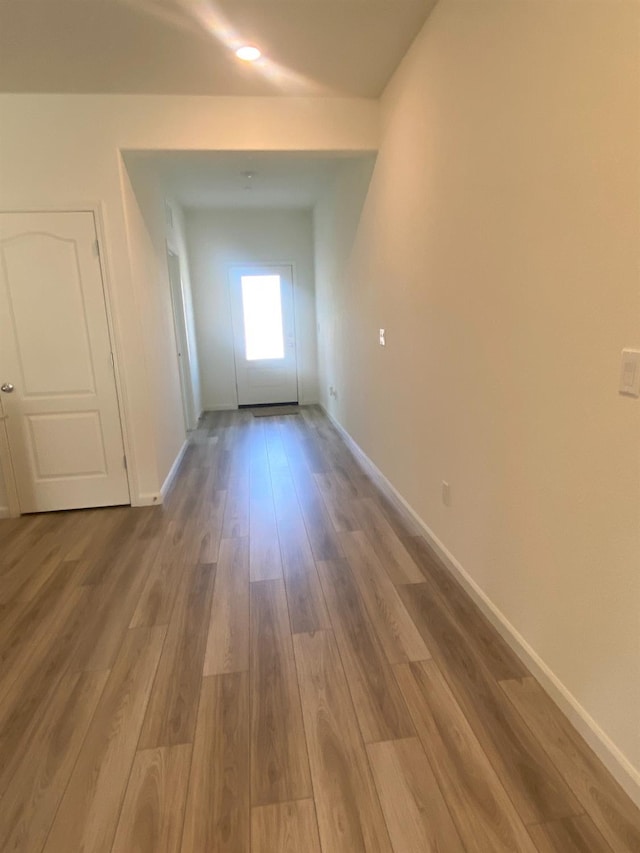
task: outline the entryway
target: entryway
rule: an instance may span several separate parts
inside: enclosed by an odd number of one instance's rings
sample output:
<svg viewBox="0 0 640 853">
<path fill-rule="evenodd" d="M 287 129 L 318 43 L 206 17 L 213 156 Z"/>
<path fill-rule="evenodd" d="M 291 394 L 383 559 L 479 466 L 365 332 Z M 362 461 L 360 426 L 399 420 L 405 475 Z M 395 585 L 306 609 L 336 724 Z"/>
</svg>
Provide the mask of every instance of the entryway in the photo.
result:
<svg viewBox="0 0 640 853">
<path fill-rule="evenodd" d="M 238 406 L 298 402 L 298 387 L 292 266 L 253 265 L 232 267 L 229 272 Z"/>
<path fill-rule="evenodd" d="M 0 448 L 1 469 L 22 513 L 124 504 L 130 502 L 114 364 L 95 222 L 93 211 L 68 212 L 0 213 L 0 428 L 3 432 Z"/>
</svg>

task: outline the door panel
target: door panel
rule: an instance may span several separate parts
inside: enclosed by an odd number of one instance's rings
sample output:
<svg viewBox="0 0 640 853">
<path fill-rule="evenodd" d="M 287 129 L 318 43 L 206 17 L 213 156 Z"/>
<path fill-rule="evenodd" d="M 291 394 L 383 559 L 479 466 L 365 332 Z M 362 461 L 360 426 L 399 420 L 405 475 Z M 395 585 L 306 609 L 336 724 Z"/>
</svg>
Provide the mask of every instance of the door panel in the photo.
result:
<svg viewBox="0 0 640 853">
<path fill-rule="evenodd" d="M 20 384 L 25 397 L 40 394 L 94 393 L 95 389 L 86 316 L 83 302 L 77 246 L 74 240 L 60 238 L 54 234 L 20 234 L 9 240 L 3 241 L 2 254 L 7 292 L 16 346 Z M 65 318 L 64 335 L 58 323 L 51 321 L 58 317 Z M 38 263 L 47 274 L 34 274 L 34 263 Z"/>
<path fill-rule="evenodd" d="M 230 268 L 230 280 L 235 362 L 239 405 L 272 404 L 298 401 L 297 368 L 292 268 L 288 266 L 262 265 Z"/>
<path fill-rule="evenodd" d="M 14 391 L 0 394 L 21 511 L 30 512 L 129 503 L 123 445 L 108 326 L 93 214 L 89 212 L 59 213 L 0 214 L 0 383 L 12 383 Z"/>
</svg>

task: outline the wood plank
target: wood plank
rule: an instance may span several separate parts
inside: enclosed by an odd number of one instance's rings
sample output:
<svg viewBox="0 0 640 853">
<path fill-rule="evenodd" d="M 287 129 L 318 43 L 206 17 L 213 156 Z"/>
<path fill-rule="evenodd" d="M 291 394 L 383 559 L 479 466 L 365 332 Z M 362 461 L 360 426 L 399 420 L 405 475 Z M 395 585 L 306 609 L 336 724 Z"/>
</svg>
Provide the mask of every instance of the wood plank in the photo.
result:
<svg viewBox="0 0 640 853">
<path fill-rule="evenodd" d="M 459 630 L 463 631 L 482 652 L 483 660 L 496 680 L 521 677 L 528 674 L 524 665 L 450 572 L 440 561 L 422 537 L 413 537 L 407 540 L 407 546 L 423 575 L 424 581 L 428 583 L 433 595 L 438 596 L 439 605 L 448 611 L 454 619 Z"/>
<path fill-rule="evenodd" d="M 279 471 L 288 471 L 288 460 L 279 425 L 282 420 L 286 420 L 286 416 L 281 415 L 264 421 L 264 432 L 269 464 L 270 469 L 272 473 Z"/>
<path fill-rule="evenodd" d="M 597 758 L 593 752 L 533 677 L 517 680 L 508 680 L 501 682 L 501 688 L 538 739 L 566 780 L 599 830 L 615 851 L 640 851 L 640 812 Z"/>
<path fill-rule="evenodd" d="M 150 570 L 139 598 L 129 627 L 150 627 L 156 625 L 168 625 L 180 581 L 186 566 L 187 539 L 188 527 L 171 518 L 167 523 L 160 547 Z"/>
<path fill-rule="evenodd" d="M 605 840 L 587 815 L 583 815 L 559 820 L 530 826 L 529 831 L 535 843 L 538 853 L 612 853 L 612 849 Z"/>
<path fill-rule="evenodd" d="M 365 742 L 399 739 L 415 735 L 415 730 L 390 666 L 372 627 L 349 567 L 345 561 L 318 563 L 318 570 L 358 720 Z"/>
<path fill-rule="evenodd" d="M 284 584 L 278 580 L 257 582 L 251 585 L 251 647 L 250 670 L 251 720 L 251 796 L 252 806 L 302 799 L 311 796 L 311 786 L 289 622 Z"/>
<path fill-rule="evenodd" d="M 278 522 L 286 522 L 291 523 L 304 524 L 301 508 L 295 488 L 292 475 L 289 469 L 284 469 L 280 468 L 271 472 L 271 485 L 276 518 Z"/>
<path fill-rule="evenodd" d="M 71 663 L 73 669 L 89 671 L 111 668 L 117 655 L 156 556 L 159 544 L 140 539 L 130 541 L 122 551 L 117 551 L 108 574 L 103 574 L 103 582 L 90 587 L 89 611 L 92 618 L 87 620 Z"/>
<path fill-rule="evenodd" d="M 379 559 L 394 584 L 401 584 L 423 582 L 424 578 L 422 573 L 405 547 L 394 531 L 374 499 L 370 498 L 362 498 L 353 501 L 354 510 L 360 523 L 360 528 L 365 532 Z"/>
<path fill-rule="evenodd" d="M 292 802 L 255 807 L 252 810 L 251 842 L 251 853 L 321 853 L 313 799 L 306 799 Z"/>
<path fill-rule="evenodd" d="M 16 601 L 29 602 L 40 587 L 44 585 L 62 561 L 60 544 L 52 533 L 48 533 L 41 537 L 31 550 L 27 552 L 10 568 L 4 571 L 0 579 L 0 604 L 11 604 Z M 34 583 L 36 588 L 32 589 Z"/>
<path fill-rule="evenodd" d="M 90 548 L 95 548 L 94 554 L 99 552 L 97 541 L 102 536 L 107 536 L 111 526 L 112 508 L 100 508 L 92 510 L 85 510 L 77 512 L 78 522 L 74 537 L 66 544 L 63 553 L 63 561 L 75 561 L 85 559 Z"/>
<path fill-rule="evenodd" d="M 46 712 L 21 756 L 21 762 L 0 802 L 0 835 L 3 851 L 33 851 L 42 849 L 85 737 L 90 722 L 101 695 L 109 672 L 94 673 L 70 673 L 61 679 L 46 708 Z"/>
<path fill-rule="evenodd" d="M 341 541 L 348 563 L 351 568 L 375 630 L 389 661 L 393 663 L 429 659 L 431 656 L 426 644 L 409 615 L 392 582 L 377 558 L 376 554 L 365 534 L 360 532 L 341 533 Z"/>
<path fill-rule="evenodd" d="M 334 560 L 342 558 L 343 554 L 339 538 L 328 514 L 323 500 L 311 475 L 303 476 L 294 473 L 293 480 L 313 554 L 317 560 Z"/>
<path fill-rule="evenodd" d="M 249 853 L 250 845 L 249 711 L 249 673 L 232 673 L 204 679 L 196 729 L 182 842 L 181 853 L 194 853 L 198 851 L 214 851 L 218 853 Z"/>
<path fill-rule="evenodd" d="M 52 609 L 52 619 L 43 623 L 48 630 L 36 634 L 19 666 L 14 673 L 11 685 L 3 691 L 0 701 L 0 788 L 0 797 L 5 791 L 22 760 L 42 716 L 51 700 L 51 695 L 61 677 L 68 669 L 69 661 L 87 618 L 88 589 L 76 588 L 62 598 L 58 606 Z"/>
<path fill-rule="evenodd" d="M 226 501 L 226 491 L 220 490 L 215 490 L 207 483 L 207 491 L 199 513 L 195 519 L 194 529 L 190 531 L 193 551 L 192 563 L 216 563 L 218 559 Z"/>
<path fill-rule="evenodd" d="M 249 548 L 248 539 L 223 539 L 221 543 L 212 603 L 203 671 L 204 676 L 248 670 L 249 663 Z"/>
<path fill-rule="evenodd" d="M 295 563 L 296 557 L 293 547 L 298 546 L 297 564 L 300 569 L 306 568 L 313 574 L 314 559 L 327 559 L 340 558 L 342 553 L 337 534 L 326 512 L 325 506 L 311 473 L 306 468 L 303 477 L 304 484 L 294 485 L 294 478 L 289 470 L 279 469 L 272 473 L 272 484 L 276 514 L 278 524 L 286 534 L 282 538 L 282 546 L 285 550 L 285 556 L 289 555 L 290 563 Z"/>
<path fill-rule="evenodd" d="M 140 739 L 139 750 L 193 742 L 206 642 L 206 632 L 209 621 L 213 588 L 216 571 L 213 564 L 203 564 L 185 572 L 167 631 L 162 654 L 150 698 Z"/>
<path fill-rule="evenodd" d="M 398 499 L 389 496 L 379 489 L 376 489 L 376 498 L 377 502 L 396 534 L 406 546 L 408 537 L 421 535 L 421 531 L 415 519 L 411 516 L 406 508 L 402 506 Z"/>
<path fill-rule="evenodd" d="M 328 514 L 334 527 L 337 532 L 356 531 L 361 529 L 361 523 L 355 511 L 354 503 L 350 496 L 346 494 L 335 474 L 331 473 L 315 474 L 315 479 L 319 490 L 325 503 Z"/>
<path fill-rule="evenodd" d="M 501 783 L 443 676 L 434 661 L 396 665 L 395 671 L 426 754 L 441 789 L 445 794 L 456 827 L 468 853 L 520 851 L 524 853 L 535 853 L 535 848 L 506 791 Z"/>
<path fill-rule="evenodd" d="M 275 514 L 272 497 L 269 493 L 266 497 L 252 499 L 250 503 L 250 581 L 258 581 L 282 578 L 282 562 Z"/>
<path fill-rule="evenodd" d="M 74 592 L 74 579 L 78 573 L 78 563 L 58 564 L 57 570 L 48 576 L 37 597 L 29 602 L 8 604 L 0 626 L 0 696 L 5 694 L 14 680 L 19 677 L 34 660 L 45 654 L 49 647 L 51 639 L 61 624 L 61 609 L 67 611 L 74 598 L 84 595 L 80 592 Z"/>
<path fill-rule="evenodd" d="M 250 516 L 249 501 L 249 480 L 247 472 L 247 476 L 234 476 L 230 478 L 226 492 L 226 501 L 222 531 L 222 538 L 244 538 L 249 536 L 249 520 Z"/>
<path fill-rule="evenodd" d="M 175 746 L 139 751 L 135 757 L 111 853 L 176 853 L 180 850 L 184 813 L 190 771 L 192 746 L 184 744 Z"/>
<path fill-rule="evenodd" d="M 402 740 L 367 745 L 368 754 L 386 822 L 394 850 L 419 853 L 429 853 L 433 851 L 446 851 L 450 853 L 466 853 L 459 837 L 441 792 L 420 743 L 416 737 Z"/>
<path fill-rule="evenodd" d="M 123 645 L 107 683 L 45 845 L 44 853 L 67 853 L 71 850 L 101 851 L 110 850 L 148 698 L 164 641 L 164 628 L 143 628 L 128 631 Z"/>
<path fill-rule="evenodd" d="M 306 632 L 330 628 L 330 622 L 308 538 L 302 521 L 300 517 L 278 521 L 278 526 L 284 575 L 292 633 Z"/>
<path fill-rule="evenodd" d="M 106 539 L 102 544 L 99 552 L 93 553 L 84 582 L 90 585 L 106 584 L 117 572 L 119 563 L 121 558 L 126 559 L 132 549 L 141 550 L 140 535 L 150 517 L 147 513 L 143 512 L 144 508 L 138 508 L 126 507 Z"/>
<path fill-rule="evenodd" d="M 449 613 L 432 597 L 425 583 L 398 587 L 412 617 L 429 644 L 439 668 L 444 672 L 458 702 L 524 823 L 529 824 L 578 814 L 583 810 L 538 742 L 513 708 L 486 666 L 480 650 L 457 627 Z"/>
<path fill-rule="evenodd" d="M 322 849 L 334 853 L 390 853 L 391 846 L 362 741 L 335 642 L 330 632 L 321 631 L 314 634 L 298 634 L 294 636 L 294 646 L 316 805 L 317 817 Z"/>
</svg>

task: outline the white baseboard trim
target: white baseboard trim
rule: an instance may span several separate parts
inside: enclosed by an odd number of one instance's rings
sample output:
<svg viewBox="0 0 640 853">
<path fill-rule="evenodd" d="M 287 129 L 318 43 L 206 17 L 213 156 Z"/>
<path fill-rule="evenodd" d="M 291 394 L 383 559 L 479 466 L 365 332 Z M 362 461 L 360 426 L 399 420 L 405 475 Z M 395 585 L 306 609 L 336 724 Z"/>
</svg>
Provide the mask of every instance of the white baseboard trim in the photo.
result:
<svg viewBox="0 0 640 853">
<path fill-rule="evenodd" d="M 444 565 L 455 577 L 508 644 L 536 678 L 553 701 L 570 721 L 634 802 L 640 807 L 640 772 L 635 768 L 550 668 L 455 558 L 338 421 L 320 404 L 328 418 L 336 428 L 356 457 L 386 495 L 400 504 L 415 522 L 422 534 L 439 557 Z"/>
<path fill-rule="evenodd" d="M 10 510 L 8 506 L 0 506 L 0 519 L 9 518 L 10 516 Z"/>
<path fill-rule="evenodd" d="M 203 415 L 205 411 L 206 412 L 225 411 L 238 409 L 237 403 L 226 403 L 224 404 L 217 404 L 207 407 L 203 411 Z"/>
<path fill-rule="evenodd" d="M 157 492 L 158 493 L 143 493 L 139 495 L 134 499 L 132 499 L 132 507 L 143 507 L 148 506 L 161 505 L 163 501 L 161 493 Z"/>
<path fill-rule="evenodd" d="M 174 479 L 177 473 L 188 445 L 188 441 L 185 440 L 172 465 L 161 488 L 160 494 L 161 498 L 161 502 L 163 502 L 167 495 Z"/>
</svg>

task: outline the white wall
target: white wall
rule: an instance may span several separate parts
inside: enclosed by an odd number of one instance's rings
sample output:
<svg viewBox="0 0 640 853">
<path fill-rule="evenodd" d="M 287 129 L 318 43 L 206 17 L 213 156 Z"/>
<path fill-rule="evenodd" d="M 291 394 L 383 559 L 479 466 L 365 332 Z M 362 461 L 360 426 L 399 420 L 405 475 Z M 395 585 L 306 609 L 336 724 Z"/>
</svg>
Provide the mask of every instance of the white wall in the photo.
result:
<svg viewBox="0 0 640 853">
<path fill-rule="evenodd" d="M 127 231 L 132 276 L 138 296 L 148 380 L 148 398 L 152 420 L 154 424 L 153 443 L 157 470 L 160 476 L 167 476 L 185 440 L 185 428 L 177 358 L 172 305 L 168 272 L 166 237 L 167 229 L 164 193 L 156 172 L 150 164 L 140 160 L 133 162 L 126 161 L 124 193 Z"/>
<path fill-rule="evenodd" d="M 634 2 L 543 3 L 533 0 L 440 1 L 384 95 L 381 145 L 366 201 L 354 227 L 367 179 L 346 170 L 316 210 L 317 281 L 322 398 L 330 410 L 399 491 L 572 699 L 619 764 L 614 768 L 637 798 L 640 791 L 640 401 L 617 395 L 621 348 L 640 345 L 638 242 L 640 219 L 640 81 L 638 62 L 639 5 Z M 452 507 L 441 502 L 441 481 L 451 483 Z M 376 343 L 380 326 L 387 329 L 386 349 Z M 328 384 L 337 386 L 338 400 L 326 398 Z"/>
<path fill-rule="evenodd" d="M 359 99 L 289 98 L 241 98 L 140 96 L 4 95 L 0 97 L 0 205 L 7 210 L 79 208 L 89 203 L 101 204 L 108 291 L 114 314 L 116 343 L 127 427 L 128 451 L 133 503 L 148 503 L 158 499 L 174 437 L 172 426 L 167 435 L 157 418 L 153 398 L 162 382 L 163 356 L 158 363 L 148 355 L 154 351 L 155 332 L 149 334 L 148 315 L 163 315 L 164 292 L 132 273 L 131 264 L 144 243 L 143 234 L 128 244 L 126 215 L 135 221 L 135 199 L 119 152 L 123 149 L 149 150 L 274 150 L 351 151 L 376 149 L 378 133 L 378 103 Z M 140 261 L 137 269 L 152 269 Z M 173 346 L 170 337 L 163 345 Z"/>
<path fill-rule="evenodd" d="M 187 233 L 192 274 L 197 335 L 202 384 L 203 409 L 236 408 L 237 401 L 228 273 L 229 265 L 245 263 L 294 263 L 294 288 L 299 397 L 301 403 L 317 402 L 317 377 L 312 213 L 304 210 L 262 210 L 234 209 L 213 211 L 187 210 Z"/>
</svg>

